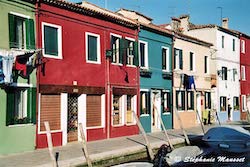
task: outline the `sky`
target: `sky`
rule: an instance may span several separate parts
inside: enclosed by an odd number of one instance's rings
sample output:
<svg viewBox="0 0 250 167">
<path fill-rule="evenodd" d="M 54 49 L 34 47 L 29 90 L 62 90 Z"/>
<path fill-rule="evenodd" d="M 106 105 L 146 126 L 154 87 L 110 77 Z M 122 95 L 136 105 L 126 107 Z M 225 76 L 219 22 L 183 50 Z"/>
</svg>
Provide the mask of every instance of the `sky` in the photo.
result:
<svg viewBox="0 0 250 167">
<path fill-rule="evenodd" d="M 153 24 L 161 24 L 170 23 L 172 17 L 177 17 L 183 14 L 190 14 L 190 22 L 197 24 L 214 24 L 221 25 L 221 17 L 229 17 L 229 29 L 237 30 L 243 33 L 250 35 L 250 0 L 86 0 L 89 2 L 99 6 L 115 12 L 121 8 L 132 10 L 139 12 L 153 19 Z M 81 0 L 71 0 L 71 2 L 81 2 Z"/>
</svg>

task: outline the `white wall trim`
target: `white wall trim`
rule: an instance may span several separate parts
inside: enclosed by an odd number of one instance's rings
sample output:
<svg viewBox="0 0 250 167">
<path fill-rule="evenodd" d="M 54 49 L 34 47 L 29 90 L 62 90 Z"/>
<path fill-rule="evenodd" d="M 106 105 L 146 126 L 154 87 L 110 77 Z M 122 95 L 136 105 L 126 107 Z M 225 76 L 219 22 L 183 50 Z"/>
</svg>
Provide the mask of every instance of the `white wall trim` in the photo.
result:
<svg viewBox="0 0 250 167">
<path fill-rule="evenodd" d="M 66 93 L 61 93 L 61 121 L 62 137 L 62 145 L 68 144 L 67 143 L 67 132 L 68 112 L 67 113 L 68 109 L 68 94 Z"/>
<path fill-rule="evenodd" d="M 147 68 L 145 69 L 149 68 L 148 55 L 148 42 L 140 40 L 139 41 L 139 45 L 138 49 L 139 57 L 139 64 L 141 68 Z M 141 55 L 140 50 L 140 43 L 146 44 L 145 45 L 145 66 L 141 66 L 141 60 L 140 57 L 141 57 L 140 53 Z"/>
<path fill-rule="evenodd" d="M 14 12 L 11 11 L 10 14 L 24 18 L 28 19 L 32 18 L 31 17 L 20 13 Z"/>
<path fill-rule="evenodd" d="M 78 98 L 78 125 L 79 127 L 79 123 L 82 123 L 83 127 L 83 130 L 85 134 L 85 138 L 87 139 L 86 122 L 86 94 L 81 94 Z M 80 128 L 78 127 L 78 141 L 82 141 L 81 135 L 80 132 Z"/>
<path fill-rule="evenodd" d="M 42 22 L 42 48 L 43 48 L 42 50 L 44 57 L 52 58 L 57 59 L 61 59 L 63 58 L 62 53 L 62 27 L 58 25 L 53 24 L 44 22 Z M 57 33 L 58 31 L 58 56 L 51 55 L 47 54 L 45 54 L 45 48 L 44 33 L 44 26 L 48 26 L 53 27 L 58 29 Z"/>
</svg>

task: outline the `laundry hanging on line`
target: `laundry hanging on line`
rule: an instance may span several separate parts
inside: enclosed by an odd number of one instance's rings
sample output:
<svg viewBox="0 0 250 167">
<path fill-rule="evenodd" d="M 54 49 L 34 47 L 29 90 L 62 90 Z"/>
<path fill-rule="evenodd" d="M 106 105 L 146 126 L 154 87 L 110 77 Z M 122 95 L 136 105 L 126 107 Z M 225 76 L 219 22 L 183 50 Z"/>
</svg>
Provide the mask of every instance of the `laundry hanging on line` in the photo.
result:
<svg viewBox="0 0 250 167">
<path fill-rule="evenodd" d="M 183 85 L 186 90 L 191 89 L 192 89 L 192 84 L 195 91 L 196 90 L 195 81 L 193 76 L 190 76 L 186 74 L 184 74 L 183 79 Z"/>
</svg>

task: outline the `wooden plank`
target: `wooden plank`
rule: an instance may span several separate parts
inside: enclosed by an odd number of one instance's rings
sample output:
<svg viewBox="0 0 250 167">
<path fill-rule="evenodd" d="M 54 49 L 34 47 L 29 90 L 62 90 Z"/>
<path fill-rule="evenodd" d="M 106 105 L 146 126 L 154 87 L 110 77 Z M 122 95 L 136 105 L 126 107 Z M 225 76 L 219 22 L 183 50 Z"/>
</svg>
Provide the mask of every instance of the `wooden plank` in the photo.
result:
<svg viewBox="0 0 250 167">
<path fill-rule="evenodd" d="M 51 135 L 50 127 L 48 122 L 46 121 L 45 120 L 44 125 L 46 130 L 47 140 L 49 150 L 50 156 L 52 162 L 52 166 L 55 167 L 57 167 L 57 163 L 53 152 L 53 147 Z"/>
<path fill-rule="evenodd" d="M 85 153 L 86 160 L 89 167 L 92 167 L 91 158 L 90 160 L 89 154 L 87 148 L 85 135 L 83 130 L 83 126 L 82 123 L 79 123 L 79 126 L 82 140 L 84 155 Z"/>
<path fill-rule="evenodd" d="M 167 136 L 167 141 L 172 150 L 174 149 L 173 145 L 172 144 L 166 129 L 162 119 L 158 113 L 158 111 L 156 112 L 157 114 L 158 120 L 160 121 L 162 128 L 163 126 L 163 131 L 164 131 L 166 138 Z"/>
<path fill-rule="evenodd" d="M 186 142 L 189 146 L 190 144 L 190 142 L 185 130 L 183 126 L 182 121 L 176 108 L 174 108 L 175 113 L 179 122 L 179 124 L 182 130 L 186 140 Z"/>
<path fill-rule="evenodd" d="M 135 112 L 134 110 L 133 113 L 133 114 L 135 118 L 137 124 L 146 142 L 148 152 L 151 160 L 154 160 L 154 153 L 153 152 L 150 144 L 144 129 Z"/>
<path fill-rule="evenodd" d="M 203 133 L 204 135 L 205 133 L 204 126 L 200 115 L 197 109 L 196 112 L 196 113 L 199 119 L 200 123 Z"/>
</svg>

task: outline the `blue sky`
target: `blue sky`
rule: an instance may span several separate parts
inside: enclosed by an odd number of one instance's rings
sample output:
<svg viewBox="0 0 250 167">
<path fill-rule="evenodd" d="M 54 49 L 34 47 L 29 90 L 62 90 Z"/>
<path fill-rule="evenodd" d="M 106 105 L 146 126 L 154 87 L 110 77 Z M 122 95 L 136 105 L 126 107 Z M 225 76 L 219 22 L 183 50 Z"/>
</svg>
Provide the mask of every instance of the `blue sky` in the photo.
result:
<svg viewBox="0 0 250 167">
<path fill-rule="evenodd" d="M 177 17 L 182 14 L 190 14 L 190 21 L 195 24 L 215 24 L 220 25 L 221 12 L 221 8 L 217 8 L 222 6 L 222 17 L 229 17 L 229 28 L 240 31 L 249 35 L 250 35 L 250 0 L 106 0 L 107 4 L 107 8 L 112 11 L 116 11 L 121 8 L 123 8 L 137 11 L 153 19 L 153 23 L 158 24 L 170 23 L 170 18 L 174 16 Z M 105 0 L 88 0 L 88 2 L 95 4 L 102 7 L 105 7 Z M 70 0 L 73 2 L 81 2 L 81 0 Z"/>
</svg>

